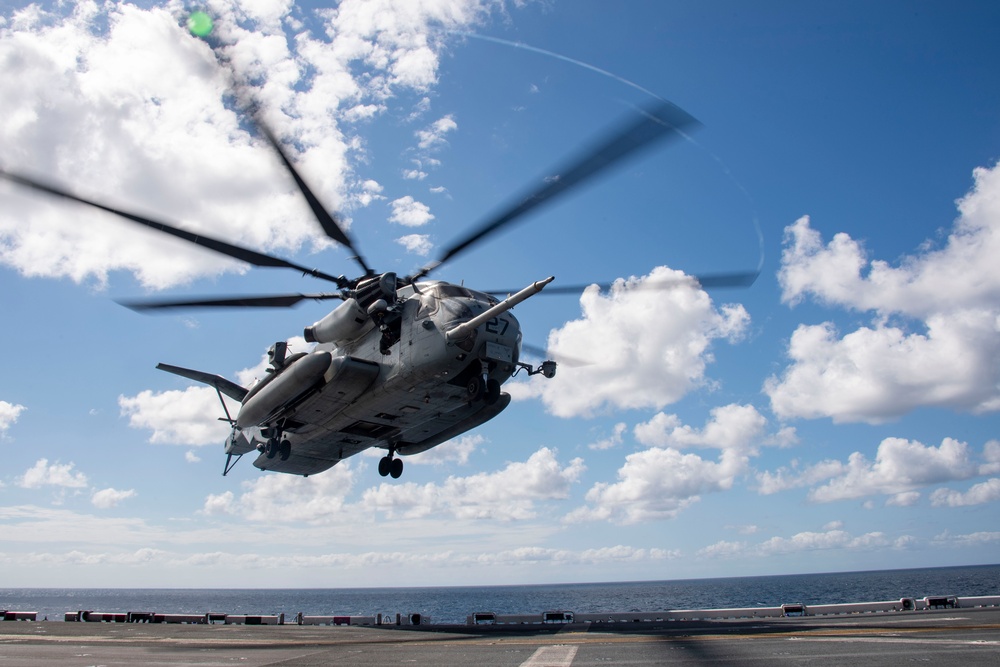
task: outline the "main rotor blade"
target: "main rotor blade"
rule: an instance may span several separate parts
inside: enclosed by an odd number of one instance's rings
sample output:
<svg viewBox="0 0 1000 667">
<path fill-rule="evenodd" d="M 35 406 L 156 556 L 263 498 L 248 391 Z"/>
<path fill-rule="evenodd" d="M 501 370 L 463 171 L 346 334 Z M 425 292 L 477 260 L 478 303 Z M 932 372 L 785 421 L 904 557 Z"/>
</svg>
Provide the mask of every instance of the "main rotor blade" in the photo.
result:
<svg viewBox="0 0 1000 667">
<path fill-rule="evenodd" d="M 666 101 L 641 111 L 640 118 L 631 120 L 588 149 L 556 171 L 555 176 L 522 198 L 516 203 L 487 220 L 466 237 L 448 248 L 440 259 L 420 270 L 414 279 L 420 278 L 489 235 L 513 223 L 535 208 L 567 192 L 643 148 L 649 147 L 657 140 L 672 136 L 682 136 L 681 128 L 696 128 L 700 123 L 680 108 Z"/>
<path fill-rule="evenodd" d="M 216 307 L 283 308 L 294 306 L 305 300 L 318 300 L 341 299 L 345 298 L 341 294 L 333 293 L 321 293 L 319 294 L 296 294 L 232 297 L 207 298 L 192 300 L 159 300 L 137 301 L 118 301 L 119 304 L 139 312 L 164 309 L 183 308 Z"/>
<path fill-rule="evenodd" d="M 366 276 L 373 275 L 374 271 L 368 266 L 348 235 L 329 212 L 324 207 L 294 166 L 274 134 L 257 114 L 251 114 L 256 124 L 281 159 L 286 169 L 290 173 L 317 220 L 328 237 L 346 247 L 354 253 L 352 258 L 359 264 Z"/>
<path fill-rule="evenodd" d="M 95 208 L 187 241 L 200 246 L 259 267 L 290 268 L 315 277 L 333 282 L 342 287 L 347 287 L 347 281 L 342 277 L 337 277 L 276 257 L 238 246 L 203 235 L 190 232 L 159 221 L 125 211 L 88 199 L 75 195 L 68 191 L 35 179 L 0 169 L 0 177 L 20 185 L 51 195 L 63 198 Z"/>
<path fill-rule="evenodd" d="M 759 270 L 748 272 L 739 272 L 690 276 L 670 280 L 648 281 L 635 285 L 631 289 L 669 289 L 695 281 L 703 288 L 709 289 L 749 287 L 753 284 L 759 275 Z M 546 287 L 542 294 L 550 295 L 581 294 L 592 285 L 597 285 L 602 292 L 610 290 L 615 282 L 604 282 L 573 285 L 551 285 Z M 488 294 L 499 296 L 514 293 L 507 290 L 479 290 Z"/>
</svg>

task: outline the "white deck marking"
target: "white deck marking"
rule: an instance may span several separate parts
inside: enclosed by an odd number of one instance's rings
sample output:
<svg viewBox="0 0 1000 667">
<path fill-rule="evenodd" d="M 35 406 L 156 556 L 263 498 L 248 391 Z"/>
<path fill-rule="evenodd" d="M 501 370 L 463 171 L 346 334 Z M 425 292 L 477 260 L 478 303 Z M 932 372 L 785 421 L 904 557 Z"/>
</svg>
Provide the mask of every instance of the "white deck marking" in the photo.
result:
<svg viewBox="0 0 1000 667">
<path fill-rule="evenodd" d="M 520 667 L 570 667 L 577 652 L 578 646 L 546 646 L 540 648 L 529 658 L 525 662 L 521 663 Z"/>
</svg>

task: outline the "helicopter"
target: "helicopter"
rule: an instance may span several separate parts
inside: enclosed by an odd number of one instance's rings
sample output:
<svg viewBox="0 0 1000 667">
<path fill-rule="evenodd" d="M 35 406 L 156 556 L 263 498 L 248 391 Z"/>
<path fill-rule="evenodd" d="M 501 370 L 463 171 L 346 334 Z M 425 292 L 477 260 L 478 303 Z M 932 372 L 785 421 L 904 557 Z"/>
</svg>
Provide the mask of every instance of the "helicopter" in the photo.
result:
<svg viewBox="0 0 1000 667">
<path fill-rule="evenodd" d="M 624 160 L 664 140 L 682 138 L 700 123 L 674 104 L 660 100 L 619 123 L 544 180 L 445 249 L 441 257 L 407 276 L 375 270 L 367 263 L 343 224 L 321 204 L 274 133 L 257 113 L 250 118 L 287 170 L 326 236 L 350 251 L 361 275 L 353 278 L 331 274 L 110 206 L 33 177 L 0 168 L 1 178 L 35 191 L 95 208 L 258 267 L 290 269 L 337 286 L 332 292 L 121 302 L 136 311 L 214 307 L 290 307 L 307 300 L 338 300 L 342 303 L 302 332 L 307 342 L 315 344 L 310 351 L 290 354 L 287 341 L 276 341 L 269 349 L 266 376 L 248 388 L 213 373 L 160 363 L 157 368 L 215 388 L 231 431 L 224 442 L 224 477 L 245 454 L 257 453 L 253 465 L 261 470 L 307 476 L 325 471 L 341 461 L 373 447 L 387 450 L 377 465 L 380 476 L 398 479 L 404 470 L 401 457 L 424 452 L 481 425 L 501 414 L 512 401 L 502 384 L 522 371 L 531 376 L 554 377 L 559 363 L 551 358 L 535 365 L 522 361 L 522 351 L 532 351 L 511 308 L 546 289 L 555 277 L 544 277 L 519 290 L 480 290 L 429 278 L 431 273 L 456 256 Z M 704 288 L 750 286 L 760 270 L 691 277 Z M 590 285 L 548 287 L 546 294 L 580 293 Z M 224 395 L 241 404 L 235 416 L 230 413 Z"/>
</svg>

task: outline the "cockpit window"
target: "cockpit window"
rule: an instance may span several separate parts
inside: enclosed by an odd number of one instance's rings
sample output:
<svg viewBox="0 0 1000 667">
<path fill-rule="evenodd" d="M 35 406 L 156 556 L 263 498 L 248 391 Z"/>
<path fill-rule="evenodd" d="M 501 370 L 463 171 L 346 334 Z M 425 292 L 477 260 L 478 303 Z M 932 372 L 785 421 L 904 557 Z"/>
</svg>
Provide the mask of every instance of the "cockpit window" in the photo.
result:
<svg viewBox="0 0 1000 667">
<path fill-rule="evenodd" d="M 436 312 L 442 299 L 458 297 L 487 303 L 491 306 L 500 302 L 491 295 L 461 286 L 447 283 L 422 283 L 417 285 L 420 296 L 421 305 L 415 319 L 423 319 Z"/>
</svg>

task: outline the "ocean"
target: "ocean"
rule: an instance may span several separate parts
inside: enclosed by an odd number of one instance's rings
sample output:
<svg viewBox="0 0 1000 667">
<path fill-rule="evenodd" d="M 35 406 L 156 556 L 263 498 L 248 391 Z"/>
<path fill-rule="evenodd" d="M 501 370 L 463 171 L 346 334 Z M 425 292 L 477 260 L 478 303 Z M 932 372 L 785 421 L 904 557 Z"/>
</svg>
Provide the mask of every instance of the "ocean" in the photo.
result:
<svg viewBox="0 0 1000 667">
<path fill-rule="evenodd" d="M 87 610 L 100 612 L 217 613 L 263 615 L 284 613 L 288 619 L 299 612 L 309 615 L 389 615 L 418 613 L 433 623 L 464 623 L 468 615 L 478 612 L 505 614 L 534 614 L 546 611 L 601 612 L 632 612 L 778 606 L 782 604 L 828 604 L 892 600 L 951 595 L 968 597 L 1000 594 L 1000 564 L 938 568 L 661 581 L 507 586 L 308 589 L 66 589 L 0 588 L 0 610 L 37 611 L 39 619 L 63 620 L 65 612 Z"/>
</svg>

